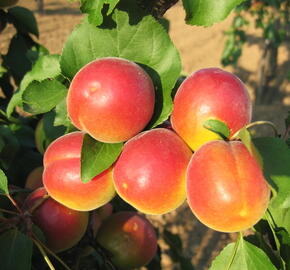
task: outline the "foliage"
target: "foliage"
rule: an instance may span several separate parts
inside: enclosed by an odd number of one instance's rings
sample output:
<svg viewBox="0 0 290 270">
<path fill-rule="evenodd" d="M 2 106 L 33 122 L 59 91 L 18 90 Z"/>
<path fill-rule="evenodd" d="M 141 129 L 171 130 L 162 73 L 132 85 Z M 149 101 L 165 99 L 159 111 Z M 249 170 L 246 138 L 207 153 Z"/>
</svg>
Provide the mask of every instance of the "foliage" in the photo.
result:
<svg viewBox="0 0 290 270">
<path fill-rule="evenodd" d="M 250 25 L 261 31 L 263 52 L 260 59 L 258 68 L 259 82 L 258 88 L 262 90 L 257 89 L 256 94 L 258 102 L 263 100 L 266 93 L 271 80 L 275 79 L 276 73 L 278 49 L 289 36 L 289 23 L 290 5 L 288 0 L 247 0 L 239 5 L 235 10 L 235 15 L 232 21 L 232 25 L 225 33 L 227 38 L 221 58 L 221 62 L 225 66 L 231 65 L 236 67 L 239 59 L 242 54 L 243 47 L 251 42 L 250 38 L 246 33 L 249 26 Z M 284 74 L 284 78 L 287 78 L 287 74 Z"/>
</svg>

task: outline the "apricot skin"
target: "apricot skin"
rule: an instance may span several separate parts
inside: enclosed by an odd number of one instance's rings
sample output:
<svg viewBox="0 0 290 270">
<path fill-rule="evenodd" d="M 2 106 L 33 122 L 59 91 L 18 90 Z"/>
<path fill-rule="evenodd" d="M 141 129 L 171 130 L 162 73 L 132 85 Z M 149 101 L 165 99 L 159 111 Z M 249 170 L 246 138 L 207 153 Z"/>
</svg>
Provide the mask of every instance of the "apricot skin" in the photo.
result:
<svg viewBox="0 0 290 270">
<path fill-rule="evenodd" d="M 154 87 L 151 79 L 147 73 L 139 66 L 133 62 L 120 58 L 107 57 L 95 60 L 86 65 L 77 73 L 73 79 L 69 89 L 67 98 L 68 114 L 73 124 L 79 129 L 88 133 L 96 139 L 103 142 L 114 143 L 128 140 L 142 130 L 149 122 L 153 114 L 155 99 Z"/>
<path fill-rule="evenodd" d="M 122 152 L 114 167 L 113 177 L 116 190 L 121 198 L 143 213 L 150 214 L 163 214 L 175 209 L 183 203 L 186 197 L 185 184 L 185 177 L 186 169 L 192 153 L 185 143 L 172 131 L 162 128 L 158 128 L 140 133 L 125 144 Z"/>
<path fill-rule="evenodd" d="M 212 229 L 223 232 L 233 232 L 242 231 L 253 226 L 261 219 L 267 208 L 270 195 L 270 190 L 258 163 L 243 144 L 242 142 L 234 141 L 228 143 L 224 141 L 212 141 L 202 146 L 198 151 L 194 153 L 188 167 L 187 174 L 187 195 L 188 203 L 192 211 L 201 222 Z"/>
<path fill-rule="evenodd" d="M 32 213 L 32 220 L 42 231 L 46 239 L 46 244 L 49 248 L 55 252 L 60 252 L 68 249 L 72 247 L 78 243 L 85 233 L 88 223 L 88 212 L 82 212 L 73 210 L 68 208 L 57 202 L 51 198 L 43 199 L 47 194 L 45 188 L 38 188 L 29 195 L 24 204 L 24 206 L 27 210 L 36 205 L 38 205 Z"/>
<path fill-rule="evenodd" d="M 157 238 L 153 227 L 147 219 L 139 215 L 135 212 L 127 212 L 119 212 L 106 219 L 99 230 L 96 241 L 112 255 L 111 260 L 118 269 L 123 270 L 131 270 L 145 265 L 150 262 L 156 253 L 157 249 Z"/>
<path fill-rule="evenodd" d="M 221 139 L 218 135 L 210 131 L 203 127 L 204 122 L 209 119 L 214 119 L 222 121 L 229 126 L 231 136 L 251 121 L 252 110 L 250 98 L 244 84 L 235 75 L 217 68 L 207 68 L 198 71 L 190 75 L 180 86 L 175 96 L 173 110 L 171 118 L 172 127 L 185 141 L 194 151 L 203 144 L 209 141 Z"/>
<path fill-rule="evenodd" d="M 73 132 L 58 138 L 58 139 L 51 143 L 44 154 L 44 164 L 43 183 L 49 195 L 57 201 L 72 209 L 82 211 L 89 211 L 97 208 L 109 202 L 114 197 L 115 193 L 112 177 L 112 168 L 108 169 L 96 176 L 89 183 L 83 183 L 80 178 L 81 154 L 81 150 L 84 133 L 80 132 Z"/>
<path fill-rule="evenodd" d="M 25 188 L 32 189 L 30 190 L 34 190 L 38 188 L 43 186 L 42 180 L 43 168 L 44 167 L 40 166 L 33 169 L 29 174 L 26 179 Z"/>
</svg>

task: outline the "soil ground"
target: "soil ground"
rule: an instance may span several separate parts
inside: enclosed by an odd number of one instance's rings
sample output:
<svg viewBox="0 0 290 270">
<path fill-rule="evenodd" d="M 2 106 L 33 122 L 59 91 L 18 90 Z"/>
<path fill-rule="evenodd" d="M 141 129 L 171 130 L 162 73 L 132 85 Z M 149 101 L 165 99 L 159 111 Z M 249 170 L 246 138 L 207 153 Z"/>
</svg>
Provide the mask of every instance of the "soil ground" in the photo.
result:
<svg viewBox="0 0 290 270">
<path fill-rule="evenodd" d="M 223 33 L 230 26 L 232 17 L 230 16 L 224 21 L 209 28 L 189 26 L 184 23 L 185 14 L 181 5 L 178 4 L 168 11 L 165 17 L 170 21 L 170 35 L 180 53 L 183 64 L 183 73 L 188 74 L 199 69 L 207 67 L 221 67 L 220 60 L 225 40 Z M 191 259 L 194 265 L 196 270 L 203 270 L 208 269 L 210 262 L 225 245 L 233 239 L 236 235 L 219 233 L 208 229 L 197 221 L 185 204 L 177 210 L 162 217 L 151 217 L 154 222 L 180 235 L 183 241 L 184 255 Z M 51 53 L 61 53 L 62 48 L 65 41 L 75 25 L 79 23 L 82 17 L 78 10 L 78 3 L 71 3 L 66 0 L 44 0 L 45 6 L 45 13 L 37 13 L 35 0 L 20 0 L 19 4 L 35 11 L 36 18 L 40 29 L 40 43 L 47 47 Z M 285 118 L 289 109 L 290 101 L 290 86 L 289 82 L 283 79 L 285 72 L 290 71 L 290 66 L 289 55 L 289 42 L 283 45 L 279 52 L 279 59 L 278 76 L 282 78 L 278 81 L 276 94 L 273 98 L 272 104 L 268 106 L 255 106 L 253 119 L 258 120 L 272 120 L 282 131 Z M 248 36 L 251 42 L 244 50 L 238 65 L 235 69 L 231 68 L 224 68 L 235 73 L 245 82 L 252 96 L 257 83 L 257 69 L 262 46 L 260 33 L 249 27 Z M 8 28 L 0 35 L 0 52 L 4 54 L 7 48 L 7 43 L 13 35 L 13 28 Z M 179 269 L 177 265 L 172 262 L 166 254 L 162 256 L 163 269 Z M 162 248 L 166 249 L 166 245 L 161 241 Z"/>
</svg>

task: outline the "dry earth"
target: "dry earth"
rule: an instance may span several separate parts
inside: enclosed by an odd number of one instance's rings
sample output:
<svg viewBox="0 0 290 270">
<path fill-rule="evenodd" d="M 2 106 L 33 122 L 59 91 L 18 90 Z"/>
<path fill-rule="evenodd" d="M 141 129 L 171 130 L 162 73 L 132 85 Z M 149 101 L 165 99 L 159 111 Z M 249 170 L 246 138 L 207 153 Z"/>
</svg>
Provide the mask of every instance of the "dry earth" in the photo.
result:
<svg viewBox="0 0 290 270">
<path fill-rule="evenodd" d="M 224 21 L 209 28 L 189 26 L 184 23 L 184 12 L 182 6 L 178 4 L 166 13 L 166 18 L 170 20 L 170 35 L 180 53 L 183 64 L 183 72 L 188 74 L 201 68 L 210 67 L 222 67 L 220 63 L 220 58 L 225 40 L 223 33 L 229 26 L 231 22 L 231 16 Z M 230 241 L 236 236 L 230 235 L 215 232 L 207 228 L 198 222 L 193 216 L 185 204 L 176 211 L 166 215 L 163 218 L 151 217 L 154 222 L 180 235 L 183 241 L 185 257 L 192 258 L 192 261 L 197 270 L 202 270 L 207 269 L 213 257 Z M 20 4 L 35 11 L 40 30 L 40 43 L 45 45 L 49 49 L 51 53 L 61 53 L 63 44 L 75 25 L 79 23 L 82 17 L 79 12 L 77 3 L 70 3 L 65 0 L 45 0 L 45 13 L 41 14 L 36 11 L 36 6 L 35 1 L 29 0 L 20 0 Z M 257 70 L 260 54 L 261 40 L 260 33 L 251 28 L 248 33 L 251 43 L 245 49 L 236 69 L 226 68 L 228 70 L 236 73 L 241 79 L 245 81 L 252 96 L 257 83 Z M 280 79 L 277 88 L 277 94 L 270 106 L 259 106 L 254 109 L 254 119 L 273 120 L 282 131 L 283 128 L 283 121 L 289 109 L 290 101 L 290 86 L 288 81 Z M 289 42 L 281 47 L 279 54 L 279 69 L 278 76 L 282 78 L 285 71 L 290 70 L 290 66 L 289 55 Z M 13 29 L 8 27 L 0 37 L 0 52 L 5 53 L 7 46 L 7 42 L 13 34 Z M 163 257 L 163 269 L 179 269 L 166 254 Z M 161 241 L 162 248 L 166 249 L 166 245 Z"/>
</svg>

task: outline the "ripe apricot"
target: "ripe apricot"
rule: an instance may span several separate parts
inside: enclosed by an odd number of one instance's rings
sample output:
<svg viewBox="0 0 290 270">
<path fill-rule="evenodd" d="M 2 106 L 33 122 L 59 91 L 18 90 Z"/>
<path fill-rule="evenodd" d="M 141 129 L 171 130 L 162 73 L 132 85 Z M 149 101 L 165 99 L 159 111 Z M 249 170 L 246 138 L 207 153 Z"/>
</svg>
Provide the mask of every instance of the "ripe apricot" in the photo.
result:
<svg viewBox="0 0 290 270">
<path fill-rule="evenodd" d="M 141 133 L 131 139 L 125 144 L 122 152 L 114 167 L 113 175 L 115 188 L 120 197 L 137 209 L 141 212 L 148 214 L 163 214 L 175 209 L 183 203 L 186 197 L 185 184 L 185 177 L 186 169 L 192 153 L 185 143 L 173 131 L 162 128 L 159 128 Z"/>
<path fill-rule="evenodd" d="M 45 188 L 38 188 L 29 195 L 24 203 L 24 209 L 32 212 L 32 221 L 40 228 L 44 235 L 46 240 L 46 245 L 55 252 L 58 252 L 66 250 L 72 247 L 78 243 L 85 233 L 88 223 L 88 212 L 77 211 L 70 209 L 50 198 L 46 198 L 47 194 Z"/>
<path fill-rule="evenodd" d="M 43 170 L 44 169 L 43 166 L 39 166 L 41 167 L 37 167 L 32 170 L 27 177 L 25 185 L 25 188 L 31 189 L 33 190 L 43 186 L 42 178 Z"/>
<path fill-rule="evenodd" d="M 57 201 L 72 209 L 82 211 L 87 211 L 95 209 L 107 203 L 114 197 L 115 193 L 112 177 L 112 168 L 108 169 L 96 176 L 89 183 L 82 183 L 80 175 L 81 159 L 81 151 L 84 133 L 80 132 L 73 132 L 60 137 L 49 145 L 49 146 L 44 154 L 44 164 L 43 183 L 49 195 Z"/>
<path fill-rule="evenodd" d="M 220 139 L 217 134 L 203 127 L 204 122 L 210 119 L 214 119 L 222 121 L 229 127 L 231 136 L 244 126 L 250 122 L 252 111 L 251 102 L 247 91 L 244 85 L 239 78 L 232 74 L 218 68 L 206 68 L 198 71 L 190 75 L 180 86 L 175 96 L 173 110 L 171 118 L 172 127 L 185 141 L 194 151 L 203 144 L 209 141 Z"/>
<path fill-rule="evenodd" d="M 73 79 L 70 86 L 67 97 L 68 114 L 73 124 L 79 129 L 88 133 L 97 140 L 104 142 L 113 143 L 125 141 L 131 138 L 143 129 L 149 122 L 153 114 L 155 99 L 154 87 L 151 79 L 147 73 L 138 65 L 133 62 L 120 58 L 108 57 L 95 60 L 89 63 L 78 72 Z"/>
<path fill-rule="evenodd" d="M 207 226 L 215 230 L 223 232 L 235 232 L 244 230 L 249 228 L 258 222 L 266 211 L 269 201 L 270 191 L 259 164 L 246 148 L 242 142 L 236 141 L 229 142 L 221 141 L 212 141 L 202 146 L 193 155 L 188 167 L 187 174 L 187 195 L 188 203 L 192 211 L 199 220 Z"/>
<path fill-rule="evenodd" d="M 129 270 L 146 265 L 150 262 L 156 253 L 157 249 L 157 238 L 153 227 L 149 221 L 135 212 L 123 211 L 125 212 L 119 212 L 112 215 L 104 221 L 97 234 L 97 242 L 111 254 L 111 260 L 118 269 L 123 270 Z"/>
</svg>

